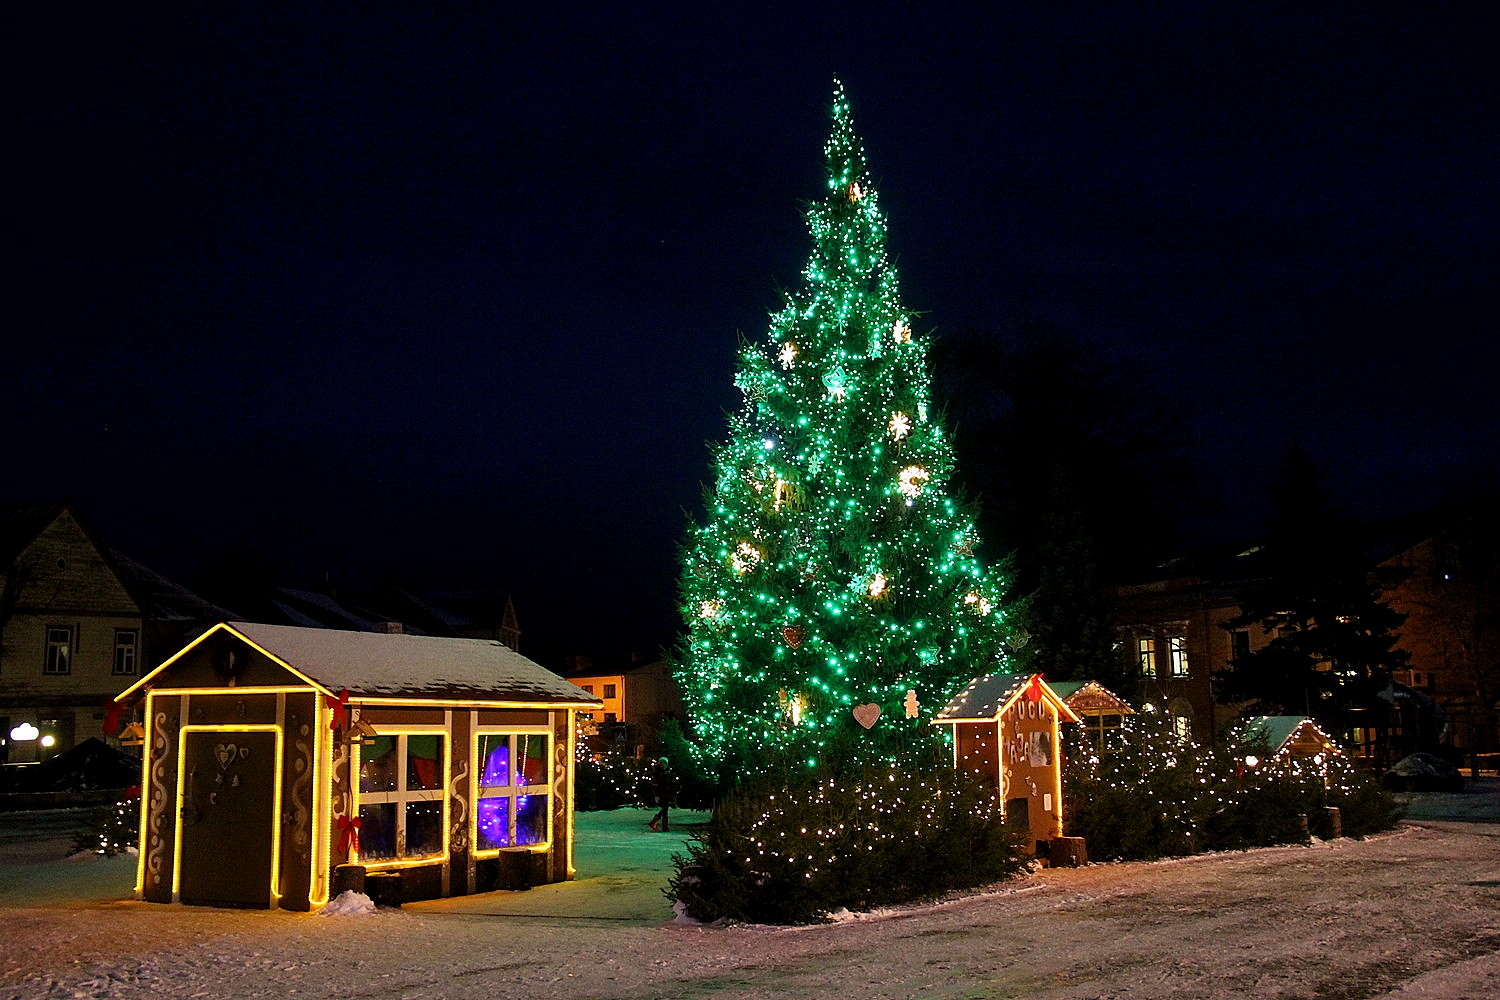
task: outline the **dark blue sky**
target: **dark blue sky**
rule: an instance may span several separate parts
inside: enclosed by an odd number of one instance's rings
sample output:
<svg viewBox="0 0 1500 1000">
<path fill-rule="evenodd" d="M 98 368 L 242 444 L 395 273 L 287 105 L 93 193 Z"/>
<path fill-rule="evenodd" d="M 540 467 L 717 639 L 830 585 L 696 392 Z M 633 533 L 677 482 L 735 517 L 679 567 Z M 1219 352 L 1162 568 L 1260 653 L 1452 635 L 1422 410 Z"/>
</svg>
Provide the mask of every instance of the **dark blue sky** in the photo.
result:
<svg viewBox="0 0 1500 1000">
<path fill-rule="evenodd" d="M 0 499 L 73 502 L 130 555 L 190 585 L 208 556 L 227 547 L 253 548 L 276 562 L 286 582 L 357 581 L 396 568 L 434 586 L 491 585 L 513 589 L 526 637 L 561 649 L 652 648 L 670 639 L 674 548 L 730 406 L 736 333 L 762 338 L 778 284 L 795 284 L 808 249 L 799 200 L 819 196 L 832 77 L 844 79 L 876 176 L 908 302 L 929 330 L 991 330 L 1038 318 L 1145 372 L 1139 389 L 1182 406 L 1222 532 L 1254 531 L 1266 476 L 1291 435 L 1329 465 L 1333 492 L 1365 514 L 1394 513 L 1425 502 L 1500 456 L 1495 384 L 1500 231 L 1494 17 L 1487 6 L 1366 2 L 1262 5 L 767 4 L 688 15 L 644 5 L 572 5 L 573 13 L 515 13 L 516 5 L 421 3 L 259 5 L 59 4 L 7 16 L 17 66 L 7 186 L 13 265 L 0 393 Z"/>
</svg>

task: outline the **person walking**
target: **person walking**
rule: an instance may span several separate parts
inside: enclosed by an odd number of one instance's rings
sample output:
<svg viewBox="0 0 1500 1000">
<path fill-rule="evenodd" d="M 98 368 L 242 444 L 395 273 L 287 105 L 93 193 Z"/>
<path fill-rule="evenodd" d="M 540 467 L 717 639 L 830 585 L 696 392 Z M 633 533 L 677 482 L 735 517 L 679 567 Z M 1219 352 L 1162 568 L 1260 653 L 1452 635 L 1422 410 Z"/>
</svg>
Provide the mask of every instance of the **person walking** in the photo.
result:
<svg viewBox="0 0 1500 1000">
<path fill-rule="evenodd" d="M 654 832 L 669 832 L 668 810 L 673 797 L 672 778 L 666 757 L 661 757 L 653 761 L 651 776 L 653 794 L 658 810 L 647 825 Z"/>
</svg>

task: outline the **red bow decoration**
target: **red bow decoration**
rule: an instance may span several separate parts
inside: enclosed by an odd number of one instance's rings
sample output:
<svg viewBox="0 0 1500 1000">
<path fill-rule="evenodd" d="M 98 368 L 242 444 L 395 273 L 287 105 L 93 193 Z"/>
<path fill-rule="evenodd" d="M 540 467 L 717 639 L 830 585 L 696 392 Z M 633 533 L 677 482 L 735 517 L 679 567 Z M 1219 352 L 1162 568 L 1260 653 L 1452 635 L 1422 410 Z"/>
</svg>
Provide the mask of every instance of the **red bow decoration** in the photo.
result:
<svg viewBox="0 0 1500 1000">
<path fill-rule="evenodd" d="M 1032 676 L 1025 694 L 1027 700 L 1033 702 L 1039 702 L 1042 698 L 1041 682 L 1040 675 L 1038 674 Z"/>
<path fill-rule="evenodd" d="M 359 851 L 359 836 L 358 831 L 363 822 L 357 817 L 352 818 L 347 815 L 340 815 L 338 819 L 338 825 L 342 833 L 340 844 L 340 851 L 347 853 L 352 845 L 354 851 Z"/>
<path fill-rule="evenodd" d="M 348 719 L 347 708 L 349 697 L 348 689 L 344 689 L 336 696 L 325 696 L 325 702 L 332 711 L 332 716 L 330 724 L 330 730 L 339 731 L 347 727 Z"/>
</svg>

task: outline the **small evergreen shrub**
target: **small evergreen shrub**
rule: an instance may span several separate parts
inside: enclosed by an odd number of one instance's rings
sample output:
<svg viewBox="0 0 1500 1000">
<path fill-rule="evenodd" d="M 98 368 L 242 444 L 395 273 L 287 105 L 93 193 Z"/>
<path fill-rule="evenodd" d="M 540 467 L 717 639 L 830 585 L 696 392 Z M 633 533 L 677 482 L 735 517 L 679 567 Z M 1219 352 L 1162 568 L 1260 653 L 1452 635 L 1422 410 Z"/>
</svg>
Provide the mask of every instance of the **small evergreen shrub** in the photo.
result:
<svg viewBox="0 0 1500 1000">
<path fill-rule="evenodd" d="M 1090 860 L 1149 860 L 1198 852 L 1196 807 L 1203 785 L 1198 749 L 1190 742 L 1172 733 L 1169 719 L 1154 715 L 1130 717 L 1124 729 L 1112 734 L 1104 754 L 1083 748 L 1078 732 L 1068 734 L 1072 742 L 1064 764 L 1065 833 L 1085 839 Z"/>
<path fill-rule="evenodd" d="M 140 793 L 138 788 L 128 790 L 124 797 L 111 806 L 97 810 L 89 827 L 74 840 L 73 849 L 75 853 L 86 852 L 110 856 L 118 855 L 138 846 L 140 815 Z"/>
<path fill-rule="evenodd" d="M 1085 838 L 1091 860 L 1144 860 L 1216 850 L 1233 850 L 1305 842 L 1312 836 L 1332 836 L 1327 807 L 1339 807 L 1343 836 L 1359 838 L 1394 826 L 1403 813 L 1396 799 L 1346 757 L 1272 759 L 1271 748 L 1252 746 L 1232 733 L 1223 748 L 1207 751 L 1172 733 L 1167 719 L 1149 712 L 1131 717 L 1104 754 L 1074 744 L 1063 773 L 1066 833 Z M 1259 759 L 1254 767 L 1246 763 L 1247 756 Z"/>
<path fill-rule="evenodd" d="M 579 811 L 613 810 L 625 806 L 647 805 L 651 795 L 649 772 L 649 761 L 642 761 L 618 752 L 579 757 L 575 762 L 575 809 Z"/>
<path fill-rule="evenodd" d="M 993 883 L 1025 871 L 1028 864 L 1016 835 L 1004 826 L 997 796 L 968 778 L 942 769 L 926 780 L 916 780 L 907 771 L 890 766 L 862 768 L 841 777 L 806 778 L 790 787 L 741 789 L 728 793 L 715 808 L 712 819 L 685 856 L 674 856 L 675 872 L 665 893 L 695 920 L 790 924 L 817 923 L 839 909 L 862 910 L 932 898 L 949 891 Z"/>
</svg>

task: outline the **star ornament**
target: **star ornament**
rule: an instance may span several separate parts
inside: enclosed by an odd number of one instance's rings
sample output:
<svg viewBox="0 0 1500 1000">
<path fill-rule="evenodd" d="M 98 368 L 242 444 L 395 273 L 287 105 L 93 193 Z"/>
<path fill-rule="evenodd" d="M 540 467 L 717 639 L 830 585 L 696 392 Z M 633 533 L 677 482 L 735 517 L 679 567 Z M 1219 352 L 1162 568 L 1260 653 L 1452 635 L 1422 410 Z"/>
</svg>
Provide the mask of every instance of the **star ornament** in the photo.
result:
<svg viewBox="0 0 1500 1000">
<path fill-rule="evenodd" d="M 895 441 L 900 441 L 910 434 L 912 427 L 911 419 L 907 414 L 900 412 L 893 412 L 888 423 L 888 432 Z"/>
<path fill-rule="evenodd" d="M 783 346 L 778 356 L 784 370 L 790 370 L 793 366 L 798 353 L 795 343 L 791 341 L 787 341 Z"/>
</svg>

